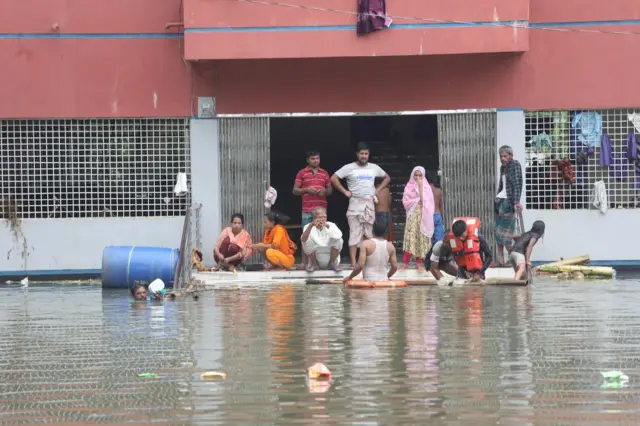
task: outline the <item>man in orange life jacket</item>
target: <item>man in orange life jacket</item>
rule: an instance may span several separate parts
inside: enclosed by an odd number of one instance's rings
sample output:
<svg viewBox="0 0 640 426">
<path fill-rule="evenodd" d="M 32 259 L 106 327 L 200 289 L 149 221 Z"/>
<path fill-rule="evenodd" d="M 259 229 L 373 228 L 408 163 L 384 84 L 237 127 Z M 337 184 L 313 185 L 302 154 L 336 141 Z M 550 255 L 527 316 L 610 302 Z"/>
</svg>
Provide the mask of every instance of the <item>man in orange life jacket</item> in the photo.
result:
<svg viewBox="0 0 640 426">
<path fill-rule="evenodd" d="M 476 218 L 467 218 L 454 221 L 449 238 L 456 261 L 459 267 L 460 275 L 465 278 L 485 279 L 485 273 L 492 261 L 492 254 L 488 243 L 479 232 L 480 224 L 480 220 Z"/>
</svg>

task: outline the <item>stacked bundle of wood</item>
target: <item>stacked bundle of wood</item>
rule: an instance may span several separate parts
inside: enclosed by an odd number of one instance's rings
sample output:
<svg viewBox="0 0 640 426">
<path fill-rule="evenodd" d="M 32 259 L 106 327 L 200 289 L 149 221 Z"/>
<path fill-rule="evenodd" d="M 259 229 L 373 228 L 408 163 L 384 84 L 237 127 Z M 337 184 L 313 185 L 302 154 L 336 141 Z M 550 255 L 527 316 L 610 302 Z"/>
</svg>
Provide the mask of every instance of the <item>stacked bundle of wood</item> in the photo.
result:
<svg viewBox="0 0 640 426">
<path fill-rule="evenodd" d="M 545 276 L 554 276 L 560 279 L 572 279 L 576 280 L 591 279 L 611 279 L 615 276 L 615 272 L 612 267 L 602 266 L 589 266 L 590 259 L 588 255 L 584 255 L 577 257 L 559 261 L 539 266 L 536 269 L 536 275 Z"/>
</svg>

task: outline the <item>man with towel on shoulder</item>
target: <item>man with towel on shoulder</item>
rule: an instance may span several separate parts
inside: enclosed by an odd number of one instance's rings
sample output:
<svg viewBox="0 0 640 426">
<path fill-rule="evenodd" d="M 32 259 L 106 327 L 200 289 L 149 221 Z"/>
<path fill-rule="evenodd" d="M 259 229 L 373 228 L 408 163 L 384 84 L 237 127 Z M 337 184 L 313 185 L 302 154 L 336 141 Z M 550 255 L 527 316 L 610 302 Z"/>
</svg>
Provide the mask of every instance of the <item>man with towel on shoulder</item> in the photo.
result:
<svg viewBox="0 0 640 426">
<path fill-rule="evenodd" d="M 389 175 L 377 165 L 369 162 L 369 148 L 365 143 L 359 143 L 356 151 L 357 161 L 346 165 L 339 169 L 330 179 L 335 188 L 349 198 L 349 206 L 346 214 L 349 225 L 349 250 L 351 267 L 354 268 L 356 264 L 356 252 L 358 247 L 363 239 L 372 239 L 372 229 L 375 218 L 375 208 L 376 196 L 379 191 L 388 186 L 390 179 Z M 381 183 L 376 189 L 375 184 L 375 178 L 383 178 Z M 340 181 L 344 178 L 347 182 L 348 190 L 344 188 Z"/>
</svg>

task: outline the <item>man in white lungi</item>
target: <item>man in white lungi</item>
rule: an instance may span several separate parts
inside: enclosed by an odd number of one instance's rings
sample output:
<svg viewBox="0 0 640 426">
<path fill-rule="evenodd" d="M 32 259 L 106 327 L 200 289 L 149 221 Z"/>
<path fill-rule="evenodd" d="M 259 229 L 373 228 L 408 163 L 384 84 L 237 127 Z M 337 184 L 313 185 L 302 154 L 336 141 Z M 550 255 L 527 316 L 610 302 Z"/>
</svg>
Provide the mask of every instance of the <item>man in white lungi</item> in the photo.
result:
<svg viewBox="0 0 640 426">
<path fill-rule="evenodd" d="M 377 192 L 388 186 L 390 179 L 389 175 L 377 165 L 369 162 L 369 148 L 365 143 L 359 143 L 356 151 L 357 161 L 344 166 L 335 173 L 331 178 L 332 183 L 335 188 L 349 198 L 349 206 L 346 214 L 349 225 L 349 251 L 351 267 L 355 267 L 357 249 L 363 239 L 373 239 L 372 229 L 375 218 L 375 205 Z M 376 189 L 375 184 L 375 178 L 383 178 L 381 183 Z M 346 179 L 348 190 L 342 186 L 340 179 Z"/>
<path fill-rule="evenodd" d="M 313 211 L 313 221 L 305 226 L 301 238 L 303 251 L 307 254 L 309 261 L 306 267 L 307 271 L 312 272 L 318 269 L 328 269 L 336 271 L 341 270 L 340 265 L 340 252 L 343 246 L 342 231 L 333 223 L 327 221 L 327 216 L 326 209 L 322 207 L 316 207 Z"/>
</svg>

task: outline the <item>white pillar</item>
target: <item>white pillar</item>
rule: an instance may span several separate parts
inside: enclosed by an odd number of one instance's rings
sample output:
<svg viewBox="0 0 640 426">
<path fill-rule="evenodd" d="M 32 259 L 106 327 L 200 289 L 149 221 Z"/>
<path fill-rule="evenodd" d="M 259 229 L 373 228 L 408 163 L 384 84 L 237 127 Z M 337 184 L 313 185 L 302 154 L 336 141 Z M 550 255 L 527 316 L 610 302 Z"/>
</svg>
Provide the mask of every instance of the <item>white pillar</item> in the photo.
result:
<svg viewBox="0 0 640 426">
<path fill-rule="evenodd" d="M 521 198 L 521 202 L 524 206 L 526 198 L 526 189 L 524 185 L 525 159 L 525 118 L 523 109 L 497 110 L 497 142 L 498 148 L 504 145 L 508 145 L 512 147 L 514 151 L 514 158 L 519 161 L 523 169 L 523 190 Z M 496 163 L 497 171 L 496 176 L 500 176 L 500 162 L 498 153 L 496 153 Z"/>
<path fill-rule="evenodd" d="M 221 213 L 219 144 L 219 121 L 215 119 L 191 119 L 190 135 L 191 149 L 191 186 L 193 203 L 201 203 L 200 218 L 201 249 L 204 257 L 203 262 L 208 265 L 213 263 L 213 249 L 217 238 L 221 231 L 222 218 Z"/>
</svg>

